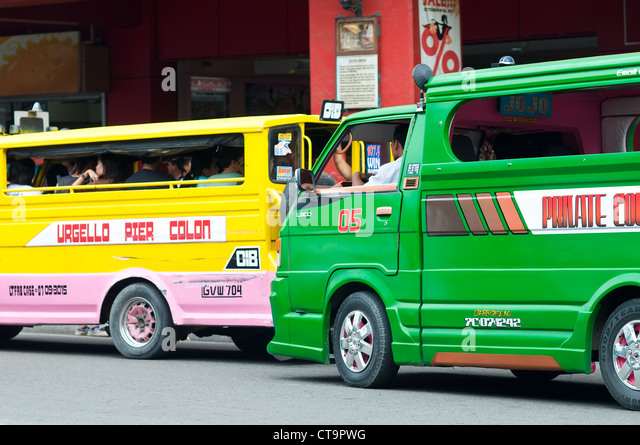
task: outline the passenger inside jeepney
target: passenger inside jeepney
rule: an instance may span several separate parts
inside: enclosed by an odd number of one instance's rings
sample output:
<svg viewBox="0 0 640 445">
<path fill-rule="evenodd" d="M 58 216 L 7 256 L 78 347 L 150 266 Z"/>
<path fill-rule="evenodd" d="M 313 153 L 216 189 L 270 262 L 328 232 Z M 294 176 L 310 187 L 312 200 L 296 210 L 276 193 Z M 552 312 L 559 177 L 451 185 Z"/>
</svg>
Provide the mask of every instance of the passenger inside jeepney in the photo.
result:
<svg viewBox="0 0 640 445">
<path fill-rule="evenodd" d="M 121 183 L 127 177 L 123 159 L 119 156 L 109 152 L 107 152 L 99 155 L 95 170 L 88 168 L 76 179 L 72 185 L 76 186 L 85 184 L 86 179 L 90 180 L 89 184 L 93 184 L 97 185 L 104 184 Z"/>
<path fill-rule="evenodd" d="M 188 175 L 190 174 L 191 166 L 191 157 L 179 155 L 180 156 L 174 156 L 169 159 L 167 163 L 167 172 L 174 180 L 180 181 L 190 179 Z"/>
<path fill-rule="evenodd" d="M 162 162 L 162 158 L 158 156 L 154 156 L 150 154 L 141 156 L 140 160 L 142 167 L 137 172 L 129 176 L 124 182 L 127 183 L 140 183 L 153 182 L 170 181 L 174 179 L 167 174 L 159 171 L 159 167 Z"/>
<path fill-rule="evenodd" d="M 244 148 L 236 147 L 220 147 L 216 152 L 217 165 L 219 173 L 212 175 L 207 179 L 222 179 L 243 178 L 245 173 Z M 230 182 L 208 183 L 203 184 L 204 186 L 215 187 L 220 186 L 239 185 L 243 183 L 243 181 L 239 181 L 235 182 Z"/>
<path fill-rule="evenodd" d="M 56 186 L 72 186 L 82 174 L 89 169 L 95 170 L 97 162 L 97 156 L 87 156 L 76 159 L 74 163 L 74 166 L 68 175 L 62 176 L 58 176 Z M 55 193 L 69 193 L 69 190 L 56 190 Z M 85 185 L 90 181 L 86 177 L 81 185 Z"/>
<path fill-rule="evenodd" d="M 195 153 L 192 158 L 191 172 L 194 180 L 206 180 L 211 176 L 217 174 L 219 171 L 217 164 L 217 160 L 215 156 L 215 149 L 210 149 L 202 150 Z M 201 183 L 196 186 L 201 187 L 206 186 L 206 184 Z"/>
<path fill-rule="evenodd" d="M 33 180 L 35 173 L 35 162 L 30 158 L 14 160 L 9 166 L 7 177 L 8 183 L 7 189 L 33 189 Z M 7 196 L 39 195 L 43 193 L 38 190 L 22 190 L 24 191 L 12 192 L 8 192 Z"/>
</svg>

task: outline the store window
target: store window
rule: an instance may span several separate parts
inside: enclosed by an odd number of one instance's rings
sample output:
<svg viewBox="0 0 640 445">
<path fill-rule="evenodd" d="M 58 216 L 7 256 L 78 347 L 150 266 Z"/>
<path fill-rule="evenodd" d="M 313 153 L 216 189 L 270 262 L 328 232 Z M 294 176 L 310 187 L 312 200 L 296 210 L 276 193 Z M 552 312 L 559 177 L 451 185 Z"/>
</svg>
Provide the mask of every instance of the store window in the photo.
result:
<svg viewBox="0 0 640 445">
<path fill-rule="evenodd" d="M 191 91 L 191 119 L 203 119 L 227 117 L 230 115 L 229 110 L 229 97 L 232 85 L 229 79 L 217 77 L 191 77 L 190 85 Z"/>
<path fill-rule="evenodd" d="M 20 96 L 0 98 L 0 122 L 8 132 L 11 125 L 20 125 L 15 120 L 16 112 L 21 112 L 32 110 L 37 101 L 42 111 L 48 112 L 49 126 L 60 130 L 93 127 L 106 125 L 106 117 L 104 95 L 100 93 L 89 94 L 49 95 L 27 96 Z"/>
</svg>

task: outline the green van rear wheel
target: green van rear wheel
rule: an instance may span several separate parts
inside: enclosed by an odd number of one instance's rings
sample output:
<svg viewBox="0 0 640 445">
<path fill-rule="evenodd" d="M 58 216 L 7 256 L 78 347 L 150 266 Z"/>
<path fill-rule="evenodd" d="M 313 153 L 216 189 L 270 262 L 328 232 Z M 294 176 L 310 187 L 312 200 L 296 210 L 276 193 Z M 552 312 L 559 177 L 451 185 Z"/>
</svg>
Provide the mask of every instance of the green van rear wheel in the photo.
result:
<svg viewBox="0 0 640 445">
<path fill-rule="evenodd" d="M 604 327 L 601 338 L 599 355 L 601 372 L 606 386 L 611 394 L 623 407 L 633 410 L 640 410 L 640 300 L 635 299 L 626 302 L 617 307 L 611 314 Z"/>
</svg>

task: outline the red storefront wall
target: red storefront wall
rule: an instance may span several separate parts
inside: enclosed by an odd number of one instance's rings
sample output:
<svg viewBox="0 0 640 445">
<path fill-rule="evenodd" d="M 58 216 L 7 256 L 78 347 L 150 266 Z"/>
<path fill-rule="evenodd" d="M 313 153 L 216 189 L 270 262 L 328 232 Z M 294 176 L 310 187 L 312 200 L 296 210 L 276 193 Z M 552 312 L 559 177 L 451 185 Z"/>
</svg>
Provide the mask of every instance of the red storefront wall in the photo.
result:
<svg viewBox="0 0 640 445">
<path fill-rule="evenodd" d="M 370 15 L 379 15 L 380 34 L 379 39 L 379 94 L 381 107 L 409 103 L 417 99 L 417 92 L 411 77 L 411 70 L 419 60 L 420 55 L 417 43 L 419 39 L 418 18 L 415 8 L 417 4 L 415 0 L 364 0 L 363 16 Z M 342 9 L 338 0 L 309 0 L 310 46 L 311 113 L 319 113 L 322 100 L 335 98 L 336 92 L 336 18 L 355 15 Z"/>
<path fill-rule="evenodd" d="M 460 0 L 461 26 L 462 39 L 465 45 L 485 43 L 596 36 L 598 40 L 596 54 L 640 51 L 640 28 L 636 25 L 640 19 L 640 2 L 633 0 L 620 0 L 605 2 L 598 0 L 494 0 L 490 2 L 474 0 Z M 424 1 L 438 6 L 439 0 L 362 0 L 362 16 L 379 15 L 380 30 L 379 49 L 379 67 L 380 75 L 379 90 L 381 106 L 391 106 L 412 103 L 419 98 L 411 77 L 412 68 L 420 61 L 418 11 Z M 339 17 L 352 17 L 355 13 L 343 10 L 338 0 L 309 0 L 311 83 L 311 108 L 313 113 L 319 113 L 323 98 L 335 98 L 335 20 Z"/>
<path fill-rule="evenodd" d="M 175 67 L 179 60 L 272 56 L 310 56 L 311 111 L 318 114 L 322 99 L 335 97 L 335 19 L 354 15 L 342 9 L 338 0 L 283 0 L 230 2 L 219 0 L 185 0 L 178 2 L 167 0 L 0 0 L 0 19 L 4 35 L 63 30 L 81 29 L 85 36 L 91 26 L 110 48 L 110 90 L 107 96 L 107 124 L 115 124 L 171 120 L 176 120 L 176 93 L 161 89 L 163 67 Z M 597 54 L 640 51 L 640 3 L 636 0 L 615 0 L 606 2 L 595 0 L 494 0 L 490 2 L 474 0 L 460 0 L 462 40 L 465 45 L 486 43 L 588 36 L 597 36 Z M 410 103 L 417 101 L 417 92 L 411 77 L 411 70 L 420 60 L 418 12 L 423 0 L 363 0 L 363 15 L 378 15 L 380 24 L 379 69 L 380 105 L 387 106 Z M 441 0 L 425 0 L 436 3 Z"/>
<path fill-rule="evenodd" d="M 166 67 L 175 68 L 178 60 L 200 59 L 213 61 L 222 58 L 307 55 L 309 44 L 308 0 L 283 0 L 232 2 L 217 0 L 184 0 L 180 2 L 169 0 L 140 0 L 140 24 L 134 28 L 108 28 L 106 37 L 111 53 L 111 75 L 112 87 L 108 99 L 108 125 L 128 123 L 176 120 L 176 92 L 166 91 L 161 87 L 163 79 L 162 70 Z M 183 84 L 177 87 L 189 88 Z"/>
</svg>

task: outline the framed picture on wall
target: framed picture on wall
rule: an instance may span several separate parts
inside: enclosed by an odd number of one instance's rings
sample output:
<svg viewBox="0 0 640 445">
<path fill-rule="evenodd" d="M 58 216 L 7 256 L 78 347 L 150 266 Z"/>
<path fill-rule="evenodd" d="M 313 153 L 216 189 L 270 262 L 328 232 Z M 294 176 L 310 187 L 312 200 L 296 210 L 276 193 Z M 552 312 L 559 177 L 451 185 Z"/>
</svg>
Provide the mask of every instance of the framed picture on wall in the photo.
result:
<svg viewBox="0 0 640 445">
<path fill-rule="evenodd" d="M 378 47 L 378 16 L 371 16 L 367 17 L 358 17 L 340 18 L 336 19 L 336 55 L 365 54 L 370 54 L 377 53 Z"/>
</svg>

